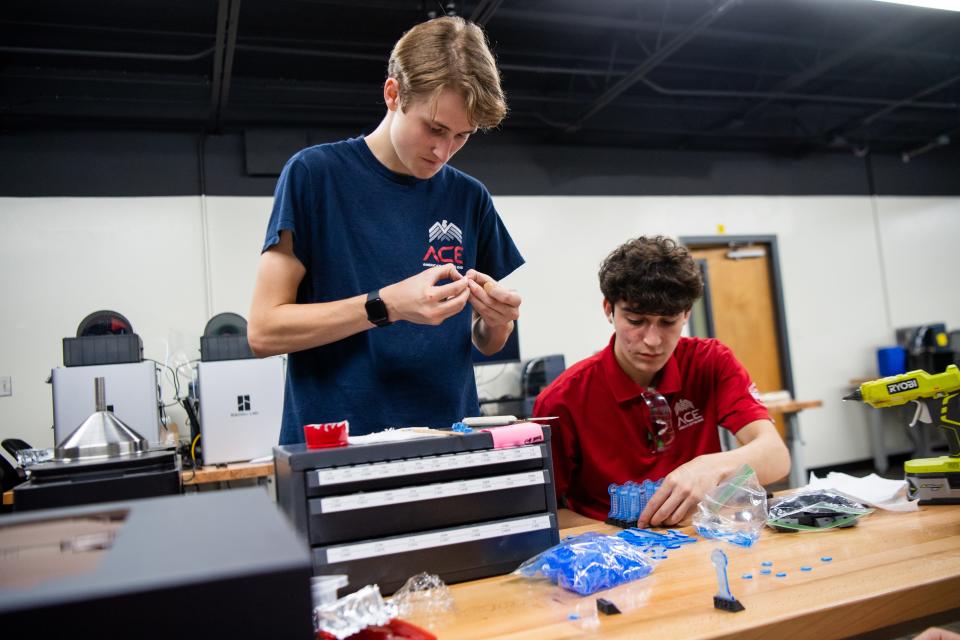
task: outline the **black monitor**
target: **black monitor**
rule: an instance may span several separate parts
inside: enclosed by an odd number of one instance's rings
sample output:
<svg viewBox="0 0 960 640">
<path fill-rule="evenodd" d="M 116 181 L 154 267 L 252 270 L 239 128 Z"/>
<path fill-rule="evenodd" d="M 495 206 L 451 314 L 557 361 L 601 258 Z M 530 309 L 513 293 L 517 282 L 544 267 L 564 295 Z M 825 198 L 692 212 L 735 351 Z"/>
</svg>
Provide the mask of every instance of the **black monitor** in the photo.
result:
<svg viewBox="0 0 960 640">
<path fill-rule="evenodd" d="M 500 351 L 489 356 L 484 355 L 474 346 L 472 349 L 473 363 L 478 364 L 497 363 L 516 362 L 520 361 L 520 356 L 518 332 L 518 324 L 515 320 L 515 326 L 505 345 Z"/>
</svg>

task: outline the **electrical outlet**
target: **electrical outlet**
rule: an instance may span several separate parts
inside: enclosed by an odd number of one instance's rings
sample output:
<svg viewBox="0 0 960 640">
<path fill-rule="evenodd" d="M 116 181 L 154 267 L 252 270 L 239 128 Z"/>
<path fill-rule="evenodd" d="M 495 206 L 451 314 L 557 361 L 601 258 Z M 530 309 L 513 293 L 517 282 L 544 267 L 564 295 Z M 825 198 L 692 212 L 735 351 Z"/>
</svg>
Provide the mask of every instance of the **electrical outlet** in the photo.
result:
<svg viewBox="0 0 960 640">
<path fill-rule="evenodd" d="M 12 378 L 9 376 L 0 377 L 0 397 L 12 395 Z"/>
</svg>

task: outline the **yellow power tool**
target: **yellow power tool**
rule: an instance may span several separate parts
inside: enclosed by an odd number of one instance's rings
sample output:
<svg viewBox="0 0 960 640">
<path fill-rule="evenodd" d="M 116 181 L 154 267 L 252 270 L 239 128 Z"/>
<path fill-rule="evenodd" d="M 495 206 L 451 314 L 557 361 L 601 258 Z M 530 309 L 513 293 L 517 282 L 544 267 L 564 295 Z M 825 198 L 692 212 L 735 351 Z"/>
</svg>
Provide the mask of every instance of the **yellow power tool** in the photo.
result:
<svg viewBox="0 0 960 640">
<path fill-rule="evenodd" d="M 918 405 L 911 427 L 918 421 L 933 423 L 932 415 L 938 417 L 939 425 L 945 436 L 949 451 L 947 456 L 910 460 L 905 463 L 905 474 L 909 487 L 909 497 L 919 499 L 919 504 L 960 504 L 960 369 L 955 365 L 948 365 L 943 373 L 932 374 L 919 370 L 866 382 L 843 400 L 863 401 L 875 408 L 898 406 L 912 401 Z"/>
</svg>

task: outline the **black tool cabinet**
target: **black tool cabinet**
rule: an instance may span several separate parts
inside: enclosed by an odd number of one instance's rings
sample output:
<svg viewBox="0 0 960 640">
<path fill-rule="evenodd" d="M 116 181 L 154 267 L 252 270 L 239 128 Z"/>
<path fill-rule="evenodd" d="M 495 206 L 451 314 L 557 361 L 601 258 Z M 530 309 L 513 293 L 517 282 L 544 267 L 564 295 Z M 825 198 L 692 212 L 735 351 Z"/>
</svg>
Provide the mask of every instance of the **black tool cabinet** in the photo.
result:
<svg viewBox="0 0 960 640">
<path fill-rule="evenodd" d="M 348 574 L 350 591 L 375 583 L 388 595 L 413 575 L 425 571 L 452 583 L 511 572 L 523 561 L 558 542 L 558 535 L 549 428 L 544 426 L 544 442 L 495 450 L 491 434 L 482 432 L 309 451 L 303 444 L 275 447 L 278 503 L 310 544 L 315 575 Z"/>
</svg>

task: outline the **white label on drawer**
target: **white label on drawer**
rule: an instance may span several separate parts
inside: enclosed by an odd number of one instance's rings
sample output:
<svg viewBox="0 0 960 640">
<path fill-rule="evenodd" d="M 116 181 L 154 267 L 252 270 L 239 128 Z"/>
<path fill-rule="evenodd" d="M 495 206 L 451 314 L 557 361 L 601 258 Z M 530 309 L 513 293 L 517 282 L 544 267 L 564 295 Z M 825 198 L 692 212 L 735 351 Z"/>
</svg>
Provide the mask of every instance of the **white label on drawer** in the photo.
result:
<svg viewBox="0 0 960 640">
<path fill-rule="evenodd" d="M 358 481 L 394 477 L 462 468 L 505 463 L 523 460 L 542 458 L 541 446 L 525 446 L 520 447 L 415 458 L 404 460 L 321 469 L 316 471 L 318 486 L 323 486 Z"/>
<path fill-rule="evenodd" d="M 550 515 L 544 515 L 490 524 L 474 525 L 456 529 L 373 541 L 327 548 L 326 552 L 328 564 L 391 554 L 400 553 L 516 534 L 550 528 Z"/>
<path fill-rule="evenodd" d="M 472 479 L 362 493 L 324 498 L 320 499 L 320 513 L 329 513 L 425 500 L 436 499 L 541 484 L 546 482 L 545 471 L 540 470 L 513 474 Z"/>
</svg>

